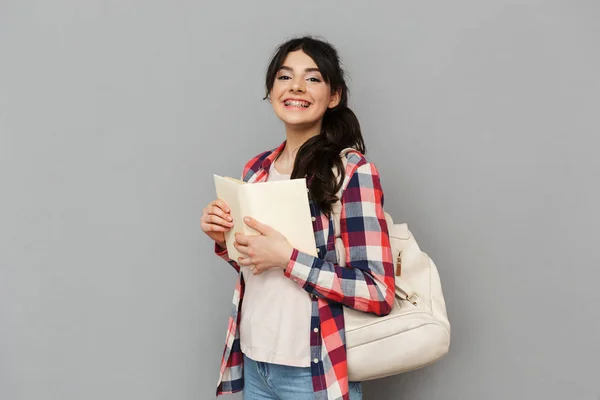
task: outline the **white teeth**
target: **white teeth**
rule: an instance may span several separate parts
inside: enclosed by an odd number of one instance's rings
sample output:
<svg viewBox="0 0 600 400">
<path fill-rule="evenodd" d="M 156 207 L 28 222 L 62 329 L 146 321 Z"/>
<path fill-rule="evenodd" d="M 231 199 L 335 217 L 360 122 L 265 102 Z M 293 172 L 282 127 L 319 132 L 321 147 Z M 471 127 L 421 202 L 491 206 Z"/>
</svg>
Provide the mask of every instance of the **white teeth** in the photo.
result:
<svg viewBox="0 0 600 400">
<path fill-rule="evenodd" d="M 287 106 L 301 107 L 305 108 L 309 107 L 310 103 L 300 101 L 296 101 L 292 100 L 293 101 L 286 101 L 283 103 Z"/>
</svg>

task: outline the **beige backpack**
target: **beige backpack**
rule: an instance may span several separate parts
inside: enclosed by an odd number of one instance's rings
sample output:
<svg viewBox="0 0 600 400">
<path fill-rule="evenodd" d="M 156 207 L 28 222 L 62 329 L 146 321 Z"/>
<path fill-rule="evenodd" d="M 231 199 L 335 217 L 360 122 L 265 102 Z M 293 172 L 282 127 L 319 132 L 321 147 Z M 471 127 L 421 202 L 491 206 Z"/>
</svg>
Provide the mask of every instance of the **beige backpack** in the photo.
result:
<svg viewBox="0 0 600 400">
<path fill-rule="evenodd" d="M 344 307 L 345 331 L 349 381 L 365 381 L 398 374 L 430 365 L 444 357 L 449 352 L 450 338 L 450 327 L 439 274 L 435 264 L 429 256 L 421 250 L 406 223 L 396 224 L 387 212 L 386 217 L 395 265 L 395 288 L 396 298 L 391 312 L 383 317 Z M 341 202 L 337 201 L 333 208 L 337 258 L 340 265 L 346 266 L 344 245 L 340 236 L 340 220 Z M 345 166 L 347 161 L 346 154 L 354 149 L 345 149 L 341 154 Z"/>
</svg>

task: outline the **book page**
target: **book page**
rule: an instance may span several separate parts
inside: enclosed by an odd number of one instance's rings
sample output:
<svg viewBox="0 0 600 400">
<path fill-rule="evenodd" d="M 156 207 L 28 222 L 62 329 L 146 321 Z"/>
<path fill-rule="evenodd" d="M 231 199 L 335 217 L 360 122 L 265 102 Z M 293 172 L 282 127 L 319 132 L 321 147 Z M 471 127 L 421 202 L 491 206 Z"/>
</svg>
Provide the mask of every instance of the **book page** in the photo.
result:
<svg viewBox="0 0 600 400">
<path fill-rule="evenodd" d="M 243 208 L 240 202 L 240 193 L 239 188 L 247 184 L 245 182 L 235 180 L 231 178 L 214 175 L 214 179 L 217 197 L 227 203 L 231 211 L 230 215 L 232 216 L 234 226 L 230 231 L 225 233 L 226 243 L 229 257 L 232 259 L 237 261 L 240 254 L 234 246 L 235 236 L 235 232 L 248 233 L 248 228 L 243 221 Z"/>
<path fill-rule="evenodd" d="M 291 245 L 301 251 L 317 257 L 316 246 L 305 178 L 291 180 L 255 183 L 243 185 L 240 189 L 243 194 L 240 198 L 246 203 L 249 215 L 260 222 L 269 225 L 283 234 Z"/>
</svg>

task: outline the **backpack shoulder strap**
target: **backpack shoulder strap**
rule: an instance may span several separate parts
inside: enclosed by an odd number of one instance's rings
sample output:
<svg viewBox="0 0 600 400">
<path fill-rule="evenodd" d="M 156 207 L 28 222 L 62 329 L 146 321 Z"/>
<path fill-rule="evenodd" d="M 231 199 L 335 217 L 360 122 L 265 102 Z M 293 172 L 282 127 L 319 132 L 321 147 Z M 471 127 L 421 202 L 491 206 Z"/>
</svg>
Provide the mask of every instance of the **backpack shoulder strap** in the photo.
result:
<svg viewBox="0 0 600 400">
<path fill-rule="evenodd" d="M 340 224 L 342 203 L 341 202 L 343 191 L 345 190 L 346 186 L 349 181 L 347 173 L 346 173 L 348 161 L 348 154 L 354 152 L 359 153 L 355 148 L 345 148 L 340 152 L 340 156 L 343 165 L 345 180 L 342 184 L 337 194 L 337 201 L 332 206 L 333 225 L 334 231 L 336 253 L 338 264 L 342 266 L 346 266 L 346 252 L 341 237 L 341 228 Z M 336 174 L 339 180 L 341 175 Z"/>
</svg>

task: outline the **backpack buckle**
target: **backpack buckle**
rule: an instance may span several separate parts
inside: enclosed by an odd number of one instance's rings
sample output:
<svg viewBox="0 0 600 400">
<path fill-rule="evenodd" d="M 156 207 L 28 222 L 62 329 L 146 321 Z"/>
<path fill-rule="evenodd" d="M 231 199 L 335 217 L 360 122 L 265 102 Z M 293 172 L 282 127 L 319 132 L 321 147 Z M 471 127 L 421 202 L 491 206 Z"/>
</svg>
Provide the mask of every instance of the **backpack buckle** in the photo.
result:
<svg viewBox="0 0 600 400">
<path fill-rule="evenodd" d="M 413 305 L 417 306 L 418 304 L 418 302 L 416 302 L 420 299 L 420 295 L 419 294 L 415 292 L 410 296 L 407 295 L 406 300 L 413 304 Z"/>
</svg>

